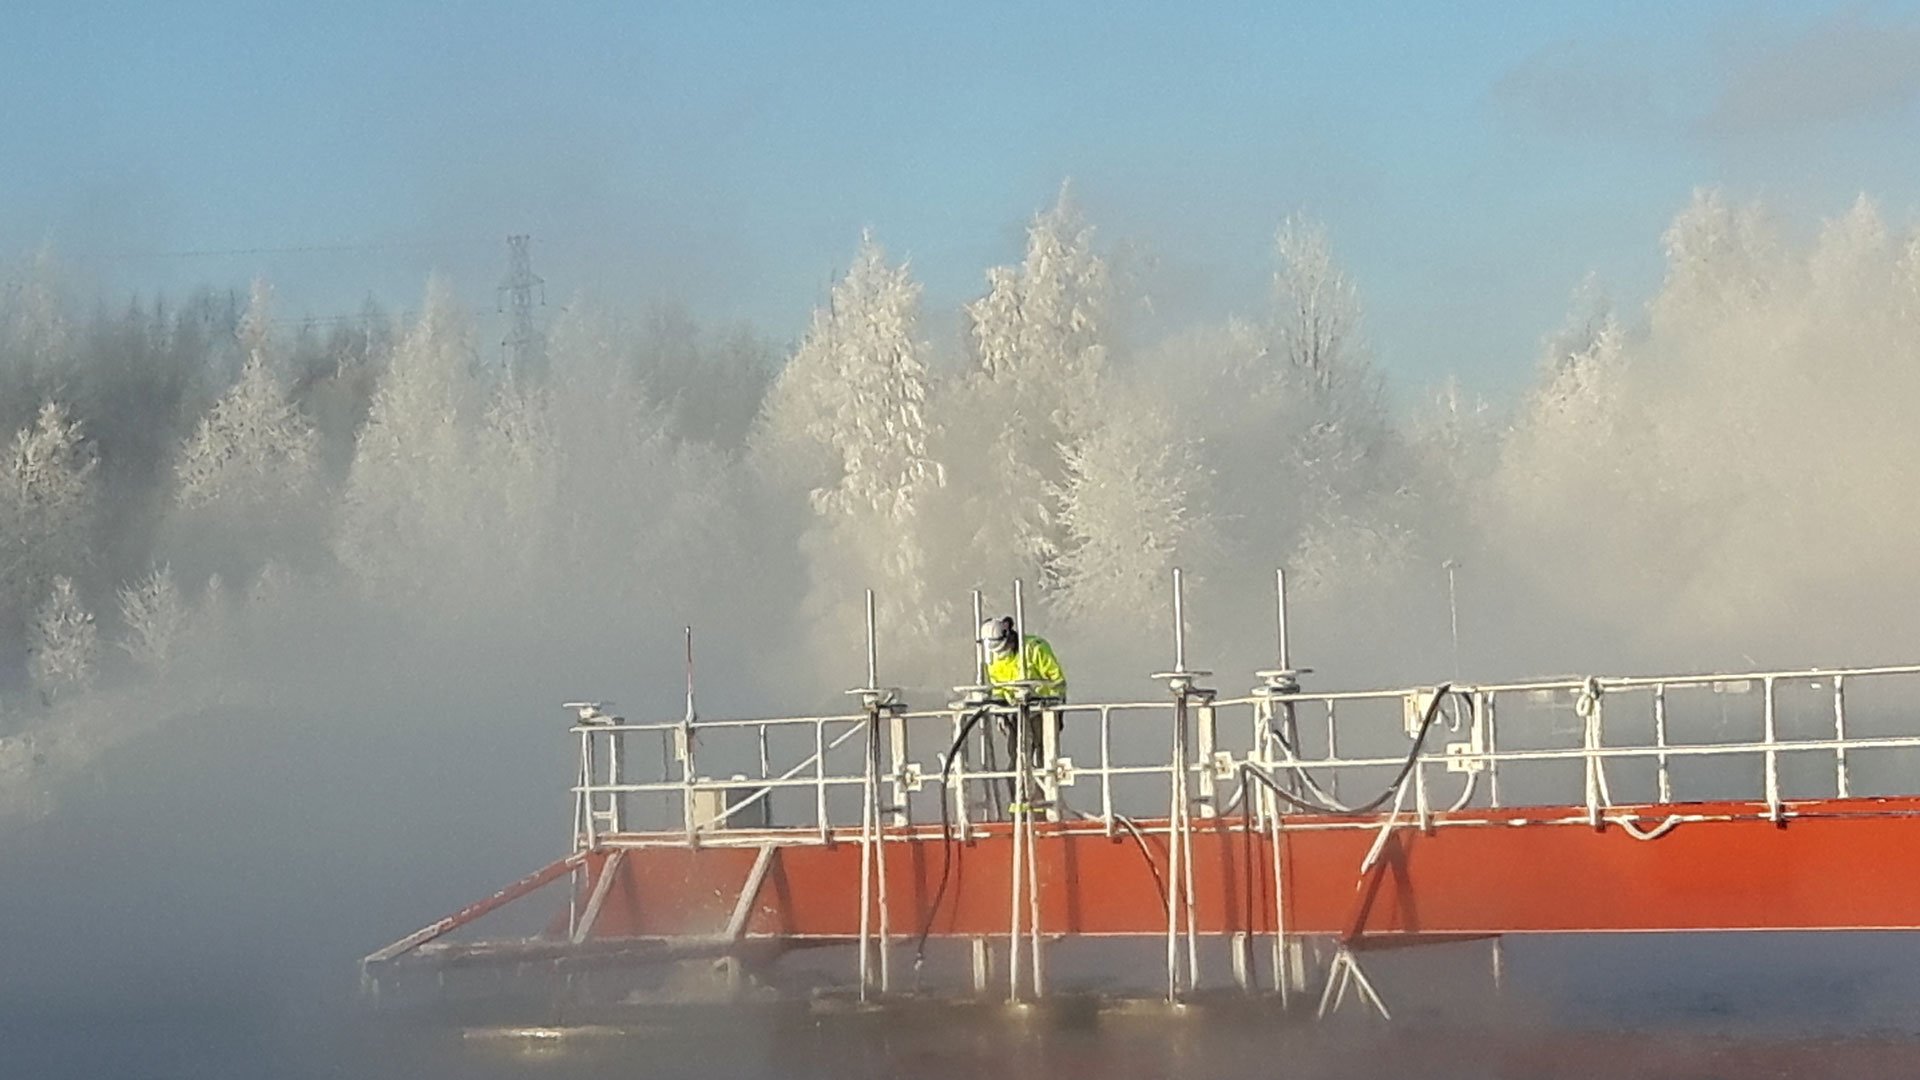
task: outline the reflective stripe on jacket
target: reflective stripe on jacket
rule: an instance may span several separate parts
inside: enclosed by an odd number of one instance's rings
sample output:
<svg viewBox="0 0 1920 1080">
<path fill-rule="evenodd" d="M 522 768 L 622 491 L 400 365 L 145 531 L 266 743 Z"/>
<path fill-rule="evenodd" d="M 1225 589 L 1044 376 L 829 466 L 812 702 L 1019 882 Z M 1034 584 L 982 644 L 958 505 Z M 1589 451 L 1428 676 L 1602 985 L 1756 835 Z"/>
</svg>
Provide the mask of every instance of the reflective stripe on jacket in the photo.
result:
<svg viewBox="0 0 1920 1080">
<path fill-rule="evenodd" d="M 1044 638 L 1029 634 L 1024 637 L 1025 679 L 1043 684 L 1034 689 L 1032 696 L 1066 699 L 1066 680 L 1063 669 L 1049 643 Z M 990 658 L 988 665 L 988 682 L 997 687 L 1022 680 L 1021 657 L 1015 653 Z M 1008 691 L 998 691 L 995 696 L 1004 701 L 1012 701 L 1013 695 Z"/>
</svg>

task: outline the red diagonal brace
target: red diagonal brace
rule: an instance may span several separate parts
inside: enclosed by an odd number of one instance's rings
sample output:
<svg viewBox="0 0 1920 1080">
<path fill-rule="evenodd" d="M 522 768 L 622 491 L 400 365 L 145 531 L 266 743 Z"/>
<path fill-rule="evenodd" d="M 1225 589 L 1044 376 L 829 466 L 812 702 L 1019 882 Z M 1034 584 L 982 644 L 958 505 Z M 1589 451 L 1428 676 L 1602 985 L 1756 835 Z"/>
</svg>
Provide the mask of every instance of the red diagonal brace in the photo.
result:
<svg viewBox="0 0 1920 1080">
<path fill-rule="evenodd" d="M 591 852 L 582 850 L 522 878 L 499 891 L 405 937 L 363 959 L 362 968 L 388 962 L 477 919 L 558 879 L 586 861 Z"/>
</svg>

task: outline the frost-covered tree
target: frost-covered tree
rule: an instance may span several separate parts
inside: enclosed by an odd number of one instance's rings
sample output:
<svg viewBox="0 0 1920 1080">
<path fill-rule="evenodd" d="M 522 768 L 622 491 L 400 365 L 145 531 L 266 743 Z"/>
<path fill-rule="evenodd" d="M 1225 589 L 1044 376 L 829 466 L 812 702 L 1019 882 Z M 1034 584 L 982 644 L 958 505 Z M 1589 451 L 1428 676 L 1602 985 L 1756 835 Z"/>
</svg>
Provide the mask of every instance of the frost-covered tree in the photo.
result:
<svg viewBox="0 0 1920 1080">
<path fill-rule="evenodd" d="M 1058 499 L 1068 481 L 1065 455 L 1099 423 L 1109 351 L 1106 323 L 1113 293 L 1107 262 L 1093 250 L 1093 233 L 1065 186 L 1054 206 L 1038 215 L 1027 229 L 1025 255 L 1018 265 L 989 270 L 987 294 L 967 307 L 968 333 L 977 367 L 973 378 L 961 386 L 949 406 L 956 444 L 967 448 L 966 462 L 953 461 L 970 505 L 972 563 L 982 580 L 1024 573 L 1048 586 L 1057 578 L 1057 561 L 1070 542 L 1061 520 Z"/>
<path fill-rule="evenodd" d="M 1276 270 L 1273 281 L 1274 323 L 1274 348 L 1279 357 L 1319 392 L 1325 395 L 1362 372 L 1348 370 L 1359 362 L 1361 311 L 1357 287 L 1334 260 L 1330 239 L 1324 224 L 1296 215 L 1288 218 L 1275 235 Z"/>
<path fill-rule="evenodd" d="M 1205 477 L 1196 460 L 1193 445 L 1156 401 L 1142 393 L 1110 395 L 1106 419 L 1064 453 L 1066 480 L 1057 493 L 1067 544 L 1059 562 L 1059 608 L 1065 615 L 1092 620 L 1125 620 L 1162 602 L 1168 573 L 1179 558 L 1202 558 L 1210 541 Z"/>
<path fill-rule="evenodd" d="M 1111 297 L 1110 274 L 1105 260 L 1093 252 L 1093 235 L 1069 189 L 1064 186 L 1055 205 L 1037 216 L 1028 228 L 1024 258 L 1018 266 L 989 270 L 987 295 L 967 307 L 968 325 L 980 370 L 988 381 L 1009 387 L 1025 399 L 1031 418 L 1067 441 L 1096 416 L 1095 385 L 1109 358 L 1105 332 Z"/>
<path fill-rule="evenodd" d="M 239 336 L 246 355 L 237 381 L 205 412 L 183 449 L 176 466 L 179 508 L 214 515 L 226 529 L 272 524 L 311 497 L 318 478 L 319 450 L 316 430 L 289 398 L 272 351 L 268 305 L 271 293 L 263 283 L 256 283 L 253 301 L 241 323 Z"/>
<path fill-rule="evenodd" d="M 119 644 L 139 666 L 157 674 L 164 674 L 171 667 L 186 639 L 193 611 L 180 593 L 170 568 L 161 565 L 133 584 L 121 587 L 117 593 L 125 637 Z"/>
<path fill-rule="evenodd" d="M 1732 206 L 1718 188 L 1696 188 L 1688 206 L 1677 215 L 1662 237 L 1667 263 L 1667 278 L 1651 310 L 1656 327 L 1672 329 L 1719 317 L 1728 311 L 1756 311 L 1779 284 L 1784 265 L 1780 242 L 1761 205 Z"/>
<path fill-rule="evenodd" d="M 458 546 L 469 528 L 481 528 L 473 466 L 473 433 L 485 411 L 485 395 L 472 377 L 474 350 L 470 326 L 444 279 L 430 279 L 422 311 L 396 347 L 388 370 L 372 400 L 369 415 L 359 437 L 343 497 L 337 547 L 342 561 L 366 579 L 405 588 L 459 558 Z"/>
<path fill-rule="evenodd" d="M 32 425 L 14 435 L 0 464 L 0 601 L 0 609 L 28 611 L 57 574 L 75 574 L 89 564 L 97 502 L 93 476 L 98 462 L 78 423 L 59 402 L 45 402 Z"/>
<path fill-rule="evenodd" d="M 91 613 L 81 604 L 72 579 L 63 575 L 54 577 L 50 594 L 37 610 L 32 625 L 30 670 L 35 686 L 47 701 L 89 687 L 96 677 L 99 647 L 98 631 Z"/>
<path fill-rule="evenodd" d="M 62 303 L 58 272 L 51 248 L 43 247 L 16 273 L 6 275 L 16 281 L 0 288 L 0 425 L 10 428 L 30 420 L 31 409 L 44 395 L 57 370 L 73 360 L 73 328 Z"/>
<path fill-rule="evenodd" d="M 876 587 L 909 619 L 903 637 L 924 640 L 931 626 L 922 515 L 928 493 L 944 484 L 944 472 L 930 452 L 931 427 L 927 413 L 929 364 L 918 326 L 919 287 L 905 265 L 890 265 L 870 234 L 864 236 L 848 273 L 835 285 L 828 306 L 815 312 L 812 324 L 770 398 L 769 424 L 778 424 L 785 442 L 813 446 L 825 471 L 811 491 L 810 502 L 820 530 L 812 541 L 815 607 L 825 613 L 855 596 L 863 583 Z"/>
</svg>

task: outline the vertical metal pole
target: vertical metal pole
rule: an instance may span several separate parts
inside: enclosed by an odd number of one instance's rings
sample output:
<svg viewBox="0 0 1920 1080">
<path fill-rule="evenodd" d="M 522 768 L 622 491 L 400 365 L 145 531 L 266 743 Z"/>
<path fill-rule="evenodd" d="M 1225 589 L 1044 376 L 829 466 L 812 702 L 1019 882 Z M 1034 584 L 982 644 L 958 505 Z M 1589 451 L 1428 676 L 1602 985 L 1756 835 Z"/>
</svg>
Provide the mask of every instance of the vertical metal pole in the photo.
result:
<svg viewBox="0 0 1920 1080">
<path fill-rule="evenodd" d="M 1844 675 L 1835 674 L 1833 681 L 1833 704 L 1835 725 L 1836 749 L 1836 786 L 1837 798 L 1850 798 L 1850 782 L 1845 742 L 1847 738 L 1844 689 Z"/>
<path fill-rule="evenodd" d="M 1031 987 L 1036 1001 L 1045 995 L 1044 943 L 1041 922 L 1041 888 L 1038 863 L 1038 847 L 1035 834 L 1036 818 L 1029 803 L 1026 813 L 1022 815 L 1022 826 L 1028 835 L 1025 845 L 1029 915 L 1028 922 L 1031 956 Z"/>
<path fill-rule="evenodd" d="M 1775 678 L 1769 674 L 1763 678 L 1764 702 L 1765 785 L 1769 820 L 1779 822 L 1781 814 L 1781 801 L 1777 765 L 1776 734 L 1776 703 Z"/>
<path fill-rule="evenodd" d="M 1455 572 L 1458 564 L 1455 560 L 1449 559 L 1443 562 L 1447 575 L 1449 608 L 1453 667 L 1453 676 L 1456 683 L 1460 680 L 1461 669 L 1457 609 L 1457 596 L 1455 578 Z"/>
<path fill-rule="evenodd" d="M 1484 708 L 1488 778 L 1489 782 L 1489 806 L 1497 809 L 1501 806 L 1499 790 L 1499 772 L 1497 730 L 1497 696 L 1489 692 L 1484 699 Z"/>
<path fill-rule="evenodd" d="M 1654 724 L 1657 753 L 1657 771 L 1658 801 L 1664 804 L 1672 801 L 1669 758 L 1666 752 L 1668 744 L 1666 686 L 1662 683 L 1655 685 L 1653 693 Z"/>
<path fill-rule="evenodd" d="M 624 781 L 624 771 L 622 763 L 622 746 L 624 734 L 616 730 L 608 732 L 608 822 L 610 831 L 616 834 L 622 832 L 624 823 L 623 805 L 625 796 L 620 789 Z M 624 726 L 624 721 L 616 717 L 614 721 L 616 726 Z"/>
<path fill-rule="evenodd" d="M 1013 582 L 1014 614 L 1018 653 L 1019 675 L 1021 682 L 1029 679 L 1026 644 L 1023 582 L 1017 578 Z"/>
<path fill-rule="evenodd" d="M 1182 794 L 1181 777 L 1184 771 L 1184 733 L 1180 730 L 1178 705 L 1176 704 L 1173 740 L 1170 752 L 1171 761 L 1168 854 L 1166 954 L 1167 1000 L 1171 1003 L 1177 1002 L 1180 990 L 1178 937 L 1179 931 L 1179 918 L 1183 905 L 1180 893 L 1181 838 L 1180 825 Z"/>
<path fill-rule="evenodd" d="M 866 688 L 877 689 L 877 653 L 874 592 L 870 588 L 865 590 L 865 620 L 867 677 Z"/>
<path fill-rule="evenodd" d="M 1210 704 L 1201 704 L 1197 710 L 1197 764 L 1203 778 L 1200 798 L 1200 817 L 1213 818 L 1219 816 L 1219 808 L 1222 804 L 1221 789 L 1212 765 L 1217 740 L 1216 713 Z"/>
<path fill-rule="evenodd" d="M 586 838 L 588 848 L 598 848 L 598 826 L 596 818 L 594 797 L 597 770 L 591 730 L 583 730 L 582 742 L 583 756 L 583 796 L 585 800 Z"/>
<path fill-rule="evenodd" d="M 831 830 L 829 816 L 825 770 L 827 748 L 825 734 L 826 720 L 818 720 L 814 722 L 816 801 L 816 808 L 818 832 L 823 843 L 830 839 Z"/>
<path fill-rule="evenodd" d="M 1276 616 L 1278 640 L 1278 649 L 1277 656 L 1281 670 L 1292 670 L 1290 657 L 1286 576 L 1284 568 L 1276 568 Z"/>
<path fill-rule="evenodd" d="M 685 663 L 685 710 L 678 734 L 676 750 L 681 764 L 682 778 L 683 825 L 688 845 L 695 843 L 696 810 L 694 804 L 695 760 L 693 727 L 697 718 L 692 628 L 688 624 L 684 629 Z"/>
<path fill-rule="evenodd" d="M 1115 826 L 1112 781 L 1112 767 L 1111 710 L 1104 705 L 1099 708 L 1099 730 L 1101 765 L 1101 810 L 1106 836 L 1113 837 Z"/>
<path fill-rule="evenodd" d="M 987 666 L 986 645 L 979 632 L 985 620 L 983 608 L 983 596 L 981 590 L 975 588 L 972 592 L 972 603 L 974 634 L 975 675 L 974 685 L 987 686 Z"/>
<path fill-rule="evenodd" d="M 875 779 L 872 772 L 873 748 L 877 735 L 870 721 L 867 726 L 867 751 L 862 790 L 861 847 L 860 870 L 861 874 L 858 969 L 861 1001 L 866 1002 L 870 985 L 871 941 L 873 828 Z"/>
<path fill-rule="evenodd" d="M 1175 661 L 1174 672 L 1186 672 L 1182 571 L 1178 566 L 1172 569 Z"/>
<path fill-rule="evenodd" d="M 877 805 L 879 797 L 878 770 L 881 752 L 878 734 L 878 712 L 869 722 L 874 734 L 872 744 L 873 761 L 870 770 L 874 778 L 871 788 L 874 801 L 874 830 L 875 870 L 877 882 L 879 966 L 880 991 L 884 994 L 891 992 L 890 977 L 891 935 L 886 836 Z"/>
<path fill-rule="evenodd" d="M 1187 981 L 1189 988 L 1197 987 L 1199 981 L 1198 970 L 1198 933 L 1196 911 L 1195 871 L 1192 844 L 1192 819 L 1188 768 L 1183 768 L 1181 781 L 1182 807 L 1181 823 L 1182 841 L 1183 902 L 1187 953 Z"/>
<path fill-rule="evenodd" d="M 1059 757 L 1058 737 L 1059 733 L 1058 714 L 1048 708 L 1037 712 L 1037 721 L 1039 726 L 1040 758 L 1043 764 L 1038 776 L 1042 798 L 1048 804 L 1044 819 L 1050 821 L 1064 820 L 1064 809 L 1054 767 Z"/>
<path fill-rule="evenodd" d="M 892 777 L 891 790 L 893 799 L 892 824 L 903 827 L 911 824 L 911 810 L 909 793 L 902 779 L 902 764 L 910 760 L 908 734 L 905 719 L 896 712 L 891 712 L 888 719 L 891 760 L 888 775 Z"/>
<path fill-rule="evenodd" d="M 958 837 L 964 841 L 970 836 L 970 823 L 966 798 L 966 779 L 967 749 L 962 739 L 967 720 L 967 712 L 957 710 L 953 718 L 952 760 L 945 763 L 951 782 L 951 789 L 942 791 L 942 797 L 950 800 L 952 820 Z"/>
<path fill-rule="evenodd" d="M 583 726 L 580 733 L 579 760 L 577 774 L 579 790 L 575 800 L 573 850 L 577 852 L 592 845 L 590 821 L 591 806 L 589 793 L 591 782 L 590 764 L 591 756 L 589 739 L 590 734 Z"/>
<path fill-rule="evenodd" d="M 1282 822 L 1278 797 L 1274 792 L 1263 787 L 1262 794 L 1268 805 L 1269 837 L 1275 911 L 1275 927 L 1273 953 L 1273 975 L 1283 1010 L 1289 1005 L 1294 981 L 1293 955 L 1297 950 L 1288 944 L 1286 928 L 1286 905 L 1284 875 Z"/>
<path fill-rule="evenodd" d="M 1027 839 L 1022 825 L 1025 809 L 1024 725 L 1016 714 L 1014 719 L 1015 731 L 1012 748 L 1014 784 L 1013 804 L 1009 809 L 1012 847 L 1009 948 L 1009 1001 L 1021 1001 L 1023 894 L 1026 863 L 1024 845 Z"/>
<path fill-rule="evenodd" d="M 978 997 L 982 997 L 986 994 L 992 971 L 992 954 L 990 942 L 986 937 L 970 937 L 973 994 Z"/>
<path fill-rule="evenodd" d="M 1337 725 L 1337 709 L 1335 703 L 1331 698 L 1325 702 L 1328 755 L 1329 762 L 1338 760 Z M 1327 789 L 1329 794 L 1338 799 L 1340 790 L 1340 780 L 1343 774 L 1343 769 L 1335 768 L 1329 771 Z"/>
</svg>

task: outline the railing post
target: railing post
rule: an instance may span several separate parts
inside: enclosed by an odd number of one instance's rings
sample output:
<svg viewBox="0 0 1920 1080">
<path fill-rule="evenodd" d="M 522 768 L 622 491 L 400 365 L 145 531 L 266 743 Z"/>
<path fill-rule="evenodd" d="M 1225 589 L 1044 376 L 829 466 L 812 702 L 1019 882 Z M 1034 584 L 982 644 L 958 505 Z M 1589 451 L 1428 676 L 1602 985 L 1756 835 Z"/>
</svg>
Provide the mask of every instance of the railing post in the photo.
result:
<svg viewBox="0 0 1920 1080">
<path fill-rule="evenodd" d="M 1670 803 L 1672 798 L 1669 764 L 1669 757 L 1666 752 L 1668 744 L 1666 684 L 1660 683 L 1655 685 L 1653 692 L 1654 726 L 1657 755 L 1657 771 L 1658 801 L 1663 804 Z"/>
<path fill-rule="evenodd" d="M 624 811 L 625 794 L 621 789 L 624 784 L 623 751 L 624 733 L 618 730 L 608 731 L 608 822 L 611 832 L 617 834 L 624 831 L 625 818 Z M 623 721 L 616 717 L 613 722 L 617 725 L 623 725 Z"/>
<path fill-rule="evenodd" d="M 893 799 L 893 805 L 890 816 L 892 825 L 905 827 L 911 824 L 911 815 L 904 766 L 910 760 L 906 722 L 897 711 L 891 711 L 888 721 L 889 733 L 891 790 Z"/>
<path fill-rule="evenodd" d="M 1210 699 L 1204 699 L 1196 707 L 1195 731 L 1197 743 L 1197 759 L 1196 766 L 1204 780 L 1198 800 L 1201 818 L 1212 819 L 1219 815 L 1221 804 L 1221 783 L 1214 767 L 1214 759 L 1217 741 L 1216 714 Z"/>
<path fill-rule="evenodd" d="M 1850 782 L 1847 756 L 1844 675 L 1836 674 L 1833 679 L 1833 703 L 1836 744 L 1836 786 L 1837 798 L 1850 798 Z"/>
<path fill-rule="evenodd" d="M 818 835 L 823 843 L 830 842 L 831 832 L 825 775 L 827 748 L 825 733 L 826 721 L 822 719 L 814 722 L 816 807 Z"/>
<path fill-rule="evenodd" d="M 1106 835 L 1110 837 L 1114 835 L 1115 817 L 1112 782 L 1111 708 L 1103 705 L 1098 709 L 1099 725 L 1099 740 L 1101 771 L 1101 813 Z"/>
<path fill-rule="evenodd" d="M 1172 670 L 1152 674 L 1153 679 L 1166 683 L 1173 699 L 1173 726 L 1171 748 L 1167 930 L 1168 1001 L 1177 1001 L 1183 988 L 1190 990 L 1198 985 L 1198 947 L 1192 843 L 1192 815 L 1190 743 L 1193 737 L 1189 704 L 1196 700 L 1203 706 L 1210 706 L 1215 692 L 1197 687 L 1196 680 L 1211 673 L 1186 667 L 1183 582 L 1181 569 L 1172 569 L 1175 663 Z M 1181 950 L 1178 943 L 1184 928 L 1186 980 L 1181 979 Z"/>
<path fill-rule="evenodd" d="M 1781 820 L 1782 810 L 1778 771 L 1778 756 L 1776 746 L 1776 682 L 1773 674 L 1763 677 L 1764 706 L 1765 784 L 1769 820 L 1776 822 Z"/>
</svg>

